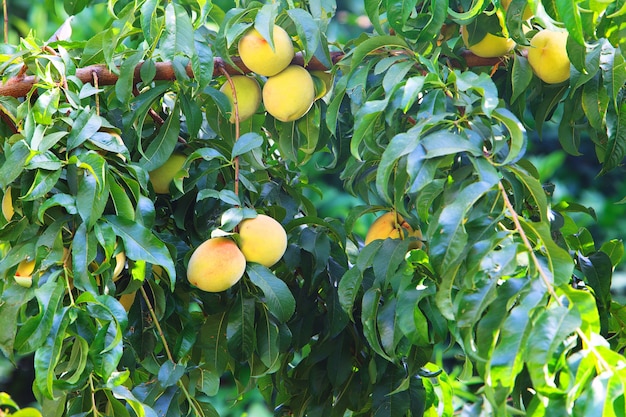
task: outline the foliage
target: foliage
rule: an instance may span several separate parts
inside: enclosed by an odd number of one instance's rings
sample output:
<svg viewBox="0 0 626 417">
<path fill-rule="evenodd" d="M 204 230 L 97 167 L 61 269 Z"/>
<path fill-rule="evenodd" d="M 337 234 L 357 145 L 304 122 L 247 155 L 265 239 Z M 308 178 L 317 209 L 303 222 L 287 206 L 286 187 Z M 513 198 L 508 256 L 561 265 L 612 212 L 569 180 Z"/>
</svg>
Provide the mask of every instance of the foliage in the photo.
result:
<svg viewBox="0 0 626 417">
<path fill-rule="evenodd" d="M 36 376 L 33 388 L 44 415 L 218 416 L 212 402 L 224 377 L 232 378 L 241 394 L 257 387 L 276 415 L 353 416 L 547 415 L 624 416 L 625 308 L 611 298 L 611 273 L 625 252 L 619 239 L 597 244 L 570 214 L 593 212 L 577 202 L 553 204 L 535 166 L 525 157 L 528 130 L 541 132 L 548 119 L 558 122 L 561 147 L 577 155 L 582 136 L 592 141 L 603 174 L 621 164 L 626 152 L 624 1 L 606 2 L 567 0 L 537 2 L 514 0 L 506 11 L 498 1 L 364 1 L 374 31 L 331 47 L 325 33 L 337 7 L 332 0 L 274 3 L 242 2 L 230 10 L 205 0 L 168 2 L 109 0 L 110 23 L 91 39 L 45 42 L 31 33 L 2 56 L 3 89 L 31 74 L 37 78 L 25 97 L 0 96 L 2 142 L 0 187 L 15 207 L 13 218 L 0 220 L 1 259 L 0 264 L 0 348 L 9 359 L 34 353 Z M 327 66 L 335 77 L 334 89 L 297 122 L 282 123 L 261 111 L 239 126 L 228 123 L 230 103 L 218 89 L 234 71 L 237 40 L 252 24 L 263 34 L 276 21 L 294 38 L 304 64 Z M 244 280 L 225 292 L 210 295 L 188 285 L 185 268 L 191 251 L 218 229 L 236 236 L 236 225 L 256 209 L 281 221 L 290 236 L 287 253 L 272 270 L 249 262 Z M 544 27 L 563 27 L 569 31 L 570 81 L 547 86 L 534 76 L 522 49 L 533 32 Z M 481 61 L 465 53 L 458 28 L 485 15 L 497 16 L 519 47 L 506 59 Z M 320 171 L 340 174 L 346 191 L 363 199 L 344 221 L 319 217 L 307 193 L 312 187 L 305 174 L 313 162 Z M 409 251 L 409 239 L 376 241 L 366 246 L 352 228 L 361 215 L 394 209 L 424 233 L 425 247 Z M 167 194 L 154 194 L 147 173 L 162 165 L 174 151 L 188 156 Z M 12 278 L 19 262 L 29 257 L 37 263 L 32 287 L 24 289 Z M 97 74 L 86 81 L 78 77 L 82 67 L 104 63 L 115 79 L 113 85 Z M 73 16 L 97 1 L 64 2 L 67 13 Z M 437 359 L 445 351 L 457 352 L 461 367 L 450 367 Z M 120 250 L 128 258 L 120 280 L 113 273 Z M 536 13 L 529 26 L 519 19 L 528 2 Z M 139 292 L 127 313 L 119 297 Z M 162 76 L 165 64 L 174 77 Z"/>
</svg>

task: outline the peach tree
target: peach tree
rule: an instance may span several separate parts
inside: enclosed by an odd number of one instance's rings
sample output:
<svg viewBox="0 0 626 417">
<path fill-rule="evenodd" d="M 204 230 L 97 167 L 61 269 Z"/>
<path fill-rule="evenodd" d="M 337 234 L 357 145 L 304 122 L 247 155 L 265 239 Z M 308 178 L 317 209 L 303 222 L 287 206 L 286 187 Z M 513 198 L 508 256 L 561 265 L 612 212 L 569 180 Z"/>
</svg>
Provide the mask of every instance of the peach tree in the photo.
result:
<svg viewBox="0 0 626 417">
<path fill-rule="evenodd" d="M 625 308 L 611 297 L 611 279 L 625 249 L 619 238 L 598 243 L 573 214 L 594 215 L 593 210 L 575 201 L 557 201 L 526 154 L 527 142 L 552 125 L 565 152 L 579 154 L 582 141 L 592 143 L 600 175 L 619 167 L 626 153 L 625 1 L 580 0 L 464 0 L 363 1 L 365 30 L 346 42 L 327 38 L 338 9 L 334 0 L 271 2 L 239 1 L 232 5 L 204 0 L 108 0 L 105 28 L 88 40 L 75 39 L 64 29 L 47 41 L 34 31 L 2 49 L 0 100 L 0 187 L 4 201 L 0 224 L 0 349 L 11 360 L 34 354 L 35 376 L 32 388 L 44 416 L 217 416 L 214 400 L 225 383 L 234 383 L 240 396 L 257 389 L 276 416 L 545 416 L 625 416 Z M 313 72 L 317 98 L 305 115 L 294 121 L 279 121 L 261 106 L 249 119 L 230 123 L 239 106 L 221 87 L 245 73 L 263 86 L 269 78 L 251 73 L 238 57 L 237 41 L 252 27 L 271 44 L 274 23 L 287 31 L 297 52 L 292 63 Z M 222 292 L 204 292 L 187 281 L 187 264 L 194 249 L 215 234 L 237 241 L 240 222 L 259 213 L 279 220 L 288 235 L 288 246 L 281 260 L 271 267 L 248 261 L 242 280 Z M 534 72 L 529 50 L 533 35 L 547 29 L 569 33 L 564 44 L 568 75 L 564 81 L 546 82 Z M 413 229 L 422 229 L 422 246 L 408 236 L 365 243 L 354 227 L 366 215 L 396 211 Z M 310 195 L 321 190 L 312 171 L 340 177 L 344 191 L 362 201 L 341 219 L 320 216 Z M 498 56 L 479 56 L 471 51 L 486 35 L 515 42 Z M 164 190 L 156 190 L 149 176 L 176 154 L 182 156 Z M 64 1 L 66 14 L 74 16 L 100 1 Z"/>
</svg>

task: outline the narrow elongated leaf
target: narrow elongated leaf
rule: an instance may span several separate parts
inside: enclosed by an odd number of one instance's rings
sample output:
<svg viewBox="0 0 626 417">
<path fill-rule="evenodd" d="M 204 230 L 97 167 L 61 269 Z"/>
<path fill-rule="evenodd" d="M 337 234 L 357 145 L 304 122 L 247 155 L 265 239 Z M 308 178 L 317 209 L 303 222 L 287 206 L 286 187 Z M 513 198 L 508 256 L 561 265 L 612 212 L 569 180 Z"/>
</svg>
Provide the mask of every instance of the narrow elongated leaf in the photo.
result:
<svg viewBox="0 0 626 417">
<path fill-rule="evenodd" d="M 140 163 L 146 171 L 151 171 L 163 165 L 172 154 L 176 145 L 180 131 L 180 120 L 178 112 L 179 107 L 177 103 L 164 124 L 160 128 L 158 135 L 150 143 L 144 153 Z"/>
<path fill-rule="evenodd" d="M 545 379 L 549 374 L 546 369 L 549 365 L 554 360 L 553 356 L 567 337 L 579 328 L 582 320 L 575 309 L 568 309 L 564 307 L 557 306 L 545 310 L 534 323 L 532 330 L 528 339 L 525 357 L 530 375 L 539 391 L 543 387 L 552 387 L 555 382 Z"/>
<path fill-rule="evenodd" d="M 386 148 L 382 155 L 376 175 L 376 186 L 378 193 L 386 199 L 388 203 L 392 203 L 388 188 L 389 179 L 397 163 L 397 160 L 413 151 L 419 144 L 419 137 L 417 133 L 407 133 L 401 133 L 393 137 L 389 144 Z"/>
<path fill-rule="evenodd" d="M 320 43 L 320 31 L 316 22 L 310 14 L 303 9 L 298 8 L 294 8 L 287 11 L 288 14 L 295 26 L 299 39 L 303 44 L 304 50 L 303 50 L 305 61 L 305 65 L 312 58 Z"/>
<path fill-rule="evenodd" d="M 239 137 L 239 138 L 235 143 L 232 150 L 231 157 L 233 159 L 237 156 L 242 155 L 250 151 L 259 147 L 263 144 L 263 139 L 259 133 L 253 132 L 249 132 Z"/>
<path fill-rule="evenodd" d="M 190 17 L 182 6 L 176 3 L 168 3 L 165 9 L 165 22 L 164 27 L 165 31 L 161 40 L 161 49 L 165 57 L 171 60 L 177 55 L 181 54 L 189 58 L 195 54 L 194 43 L 194 35 L 193 28 Z"/>
<path fill-rule="evenodd" d="M 19 330 L 15 339 L 15 349 L 22 354 L 34 352 L 45 343 L 52 329 L 59 305 L 63 297 L 65 288 L 61 280 L 56 281 L 52 280 L 45 283 L 34 291 L 39 305 L 39 313 L 30 317 L 22 326 Z"/>
<path fill-rule="evenodd" d="M 218 313 L 207 317 L 205 323 L 201 328 L 200 333 L 199 342 L 202 348 L 204 359 L 210 370 L 214 370 L 216 374 L 221 375 L 225 370 L 228 359 L 227 336 L 227 328 L 228 320 L 227 313 Z"/>
<path fill-rule="evenodd" d="M 126 254 L 130 259 L 137 260 L 143 260 L 154 265 L 160 265 L 164 267 L 169 277 L 172 291 L 174 287 L 176 279 L 176 270 L 170 254 L 165 244 L 156 237 L 151 231 L 140 224 L 118 216 L 108 215 L 103 217 L 111 225 L 116 235 L 122 239 Z"/>
<path fill-rule="evenodd" d="M 253 353 L 254 349 L 254 341 L 256 332 L 255 327 L 255 299 L 244 297 L 240 292 L 235 301 L 228 317 L 227 332 L 227 343 L 228 349 L 232 356 L 238 360 L 245 361 L 249 359 Z"/>
<path fill-rule="evenodd" d="M 347 271 L 342 277 L 339 283 L 338 291 L 339 301 L 343 309 L 349 316 L 352 321 L 354 321 L 353 310 L 356 299 L 361 287 L 361 283 L 363 279 L 363 274 L 359 268 L 353 267 Z"/>
<path fill-rule="evenodd" d="M 2 292 L 0 295 L 0 326 L 3 330 L 0 334 L 0 351 L 8 358 L 13 361 L 15 353 L 14 347 L 16 334 L 18 329 L 18 313 L 21 307 L 34 296 L 34 289 L 27 289 L 16 284 L 12 285 L 5 284 Z"/>
<path fill-rule="evenodd" d="M 53 384 L 56 378 L 55 369 L 59 361 L 62 346 L 65 340 L 65 333 L 66 329 L 69 324 L 68 307 L 60 309 L 54 316 L 54 319 L 47 336 L 46 343 L 40 348 L 35 351 L 34 362 L 36 373 L 35 383 L 42 394 L 48 398 L 54 399 Z"/>
<path fill-rule="evenodd" d="M 10 145 L 7 140 L 4 145 L 5 160 L 0 167 L 0 189 L 1 187 L 4 191 L 10 183 L 20 176 L 23 171 L 30 154 L 30 150 L 26 142 L 22 140 Z"/>
<path fill-rule="evenodd" d="M 279 328 L 271 319 L 266 310 L 263 310 L 257 323 L 256 343 L 257 347 L 257 351 L 261 360 L 266 367 L 270 369 L 276 365 L 279 358 Z"/>
<path fill-rule="evenodd" d="M 125 57 L 120 67 L 119 77 L 115 85 L 115 90 L 118 100 L 122 103 L 128 103 L 133 95 L 134 72 L 136 67 L 140 62 L 144 55 L 143 51 L 138 51 Z M 104 51 L 109 50 L 108 47 Z"/>
<path fill-rule="evenodd" d="M 626 153 L 626 101 L 615 112 L 609 111 L 606 116 L 607 120 L 607 128 L 609 139 L 606 149 L 605 160 L 604 158 L 602 172 L 606 172 L 618 166 L 623 160 Z"/>
<path fill-rule="evenodd" d="M 374 135 L 376 131 L 375 127 L 381 120 L 383 116 L 383 112 L 388 103 L 388 99 L 380 100 L 368 101 L 360 108 L 355 116 L 355 122 L 354 133 L 350 143 L 350 147 L 351 153 L 357 160 L 361 160 L 360 149 L 361 143 Z"/>
<path fill-rule="evenodd" d="M 271 271 L 262 265 L 254 263 L 247 263 L 246 271 L 252 282 L 263 291 L 265 301 L 269 310 L 279 321 L 284 322 L 288 321 L 295 311 L 295 300 L 291 292 L 285 283 L 274 275 Z"/>
<path fill-rule="evenodd" d="M 81 111 L 72 124 L 70 133 L 67 137 L 67 144 L 68 150 L 74 149 L 91 137 L 99 130 L 102 125 L 102 120 L 96 113 L 94 108 L 90 111 Z"/>
<path fill-rule="evenodd" d="M 544 299 L 546 290 L 540 279 L 533 281 L 529 290 L 512 310 L 500 329 L 499 339 L 489 363 L 489 375 L 495 386 L 501 385 L 511 391 L 516 377 L 523 367 L 523 359 L 525 350 L 529 348 L 528 339 L 532 328 L 530 320 L 532 310 L 539 306 Z M 507 399 L 502 397 L 502 401 Z"/>
<path fill-rule="evenodd" d="M 606 90 L 603 85 L 599 85 L 599 77 L 597 77 L 584 84 L 582 98 L 582 107 L 591 127 L 597 130 L 602 130 L 604 125 L 604 118 L 607 112 L 609 102 L 609 98 Z"/>
<path fill-rule="evenodd" d="M 555 0 L 557 10 L 560 20 L 564 23 L 569 35 L 581 45 L 584 45 L 583 29 L 582 24 L 581 13 L 576 0 Z"/>
<path fill-rule="evenodd" d="M 521 123 L 509 110 L 502 108 L 498 108 L 493 111 L 493 117 L 503 123 L 508 130 L 510 135 L 509 146 L 509 153 L 502 163 L 504 165 L 514 162 L 521 158 L 526 147 L 525 129 Z"/>
<path fill-rule="evenodd" d="M 522 56 L 516 56 L 514 60 L 511 74 L 512 86 L 512 92 L 511 103 L 515 102 L 521 95 L 526 93 L 533 77 L 533 72 L 527 59 Z"/>
<path fill-rule="evenodd" d="M 362 301 L 362 307 L 361 320 L 363 327 L 363 334 L 372 349 L 378 354 L 393 363 L 393 358 L 391 358 L 383 348 L 381 344 L 377 323 L 378 312 L 380 307 L 380 303 L 382 296 L 380 289 L 374 287 L 365 292 Z"/>
<path fill-rule="evenodd" d="M 390 47 L 393 49 L 403 49 L 408 48 L 407 43 L 402 38 L 395 36 L 374 36 L 361 43 L 354 49 L 350 63 L 353 69 L 360 65 L 364 58 L 371 53 L 378 49 L 386 47 Z"/>
<path fill-rule="evenodd" d="M 55 170 L 51 171 L 39 169 L 36 173 L 32 183 L 26 194 L 21 198 L 26 201 L 30 201 L 42 198 L 56 186 L 58 181 L 61 176 L 62 172 L 61 170 Z"/>
</svg>

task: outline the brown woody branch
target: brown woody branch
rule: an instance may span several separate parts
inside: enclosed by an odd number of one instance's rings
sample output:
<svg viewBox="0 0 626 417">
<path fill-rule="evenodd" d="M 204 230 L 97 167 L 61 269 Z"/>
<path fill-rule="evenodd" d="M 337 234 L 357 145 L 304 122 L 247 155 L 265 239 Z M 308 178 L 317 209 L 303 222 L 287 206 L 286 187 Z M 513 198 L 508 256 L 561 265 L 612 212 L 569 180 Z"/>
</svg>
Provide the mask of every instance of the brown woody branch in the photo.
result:
<svg viewBox="0 0 626 417">
<path fill-rule="evenodd" d="M 105 65 L 99 64 L 77 69 L 75 76 L 84 83 L 90 83 L 96 76 L 100 86 L 107 85 L 114 85 L 118 79 L 118 75 L 109 70 Z M 0 85 L 0 96 L 25 97 L 31 90 L 37 81 L 36 76 L 29 76 L 19 75 Z M 215 64 L 214 75 L 221 75 L 221 67 L 230 74 L 249 73 L 250 71 L 241 61 L 239 57 L 232 57 L 235 68 L 219 57 L 214 59 Z M 466 66 L 470 67 L 483 66 L 492 66 L 502 62 L 503 58 L 480 58 L 468 51 L 462 54 Z M 173 65 L 169 62 L 157 62 L 154 80 L 163 81 L 176 79 Z M 314 58 L 305 66 L 309 69 L 316 70 L 328 70 L 321 62 Z M 304 66 L 304 60 L 302 54 L 296 54 L 292 64 Z M 140 72 L 142 64 L 138 64 L 134 71 L 135 84 L 141 81 Z M 340 52 L 331 52 L 332 63 L 338 62 L 344 55 Z M 192 65 L 188 65 L 186 70 L 189 77 L 193 77 Z M 452 65 L 462 67 L 461 63 L 453 61 Z"/>
<path fill-rule="evenodd" d="M 118 79 L 118 75 L 109 70 L 106 65 L 100 64 L 77 69 L 75 76 L 84 83 L 90 83 L 96 76 L 100 86 L 107 85 L 114 85 Z M 24 97 L 30 92 L 37 80 L 36 76 L 22 76 L 11 77 L 6 83 L 0 84 L 0 96 Z M 215 67 L 213 75 L 221 75 L 221 67 L 230 74 L 249 73 L 250 71 L 241 61 L 239 57 L 231 58 L 236 67 L 231 66 L 219 57 L 214 59 Z M 156 73 L 154 79 L 158 81 L 175 80 L 176 78 L 173 65 L 169 62 L 156 62 Z M 315 70 L 324 70 L 328 69 L 320 62 L 314 58 L 307 64 L 307 68 Z M 134 68 L 134 80 L 136 84 L 141 81 L 140 72 L 142 64 L 141 63 Z M 304 60 L 301 54 L 297 54 L 292 62 L 294 64 L 304 66 Z M 339 53 L 333 53 L 331 57 L 336 63 L 343 55 Z M 187 65 L 186 71 L 189 77 L 193 77 L 193 72 L 191 65 Z"/>
</svg>

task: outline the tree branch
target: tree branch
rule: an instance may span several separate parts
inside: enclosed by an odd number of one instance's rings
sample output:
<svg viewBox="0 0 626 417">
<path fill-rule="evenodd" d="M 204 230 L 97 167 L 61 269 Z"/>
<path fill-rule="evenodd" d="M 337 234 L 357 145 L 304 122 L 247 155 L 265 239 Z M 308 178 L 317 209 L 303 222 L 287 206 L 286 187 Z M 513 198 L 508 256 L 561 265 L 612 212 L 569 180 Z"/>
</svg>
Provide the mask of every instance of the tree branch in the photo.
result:
<svg viewBox="0 0 626 417">
<path fill-rule="evenodd" d="M 77 69 L 75 76 L 84 83 L 92 82 L 96 76 L 100 85 L 114 85 L 118 79 L 118 75 L 110 70 L 103 64 L 99 64 Z M 38 80 L 35 76 L 27 76 L 19 75 L 0 85 L 0 96 L 21 97 L 26 97 Z M 221 68 L 233 75 L 251 72 L 237 56 L 232 58 L 235 68 L 219 57 L 214 59 L 215 64 L 213 76 L 221 75 Z M 465 66 L 469 67 L 486 66 L 493 66 L 505 61 L 506 57 L 500 58 L 481 58 L 468 51 L 464 51 L 461 56 L 465 61 Z M 172 81 L 176 79 L 174 68 L 171 62 L 157 62 L 154 80 L 160 81 L 167 80 Z M 305 66 L 312 70 L 329 70 L 321 62 L 314 58 Z M 334 64 L 344 57 L 343 52 L 331 52 L 331 59 Z M 141 81 L 140 73 L 142 62 L 134 69 L 134 80 L 136 84 Z M 294 58 L 292 64 L 304 66 L 304 58 L 299 52 Z M 185 68 L 189 77 L 193 77 L 193 71 L 190 64 Z M 463 64 L 455 60 L 451 62 L 453 66 L 461 68 Z"/>
<path fill-rule="evenodd" d="M 106 65 L 101 64 L 84 67 L 77 70 L 75 76 L 84 83 L 92 82 L 95 76 L 98 80 L 99 85 L 114 85 L 118 79 L 118 75 L 108 69 Z M 8 80 L 7 82 L 0 85 L 0 96 L 24 97 L 30 92 L 37 80 L 36 76 L 17 76 Z M 215 67 L 213 76 L 222 75 L 221 68 L 233 75 L 251 72 L 243 63 L 238 56 L 231 59 L 236 66 L 234 67 L 225 62 L 223 59 L 218 57 L 214 59 Z M 171 62 L 157 62 L 154 80 L 168 80 L 172 81 L 176 79 L 174 68 Z M 328 70 L 321 62 L 314 58 L 307 64 L 307 68 L 313 70 Z M 296 54 L 291 64 L 304 66 L 304 60 L 302 54 Z M 134 74 L 134 82 L 137 83 L 141 81 L 140 74 L 142 63 L 135 67 Z M 340 59 L 344 54 L 335 52 L 330 54 L 334 64 Z M 186 68 L 187 75 L 193 78 L 194 74 L 190 64 Z"/>
</svg>

